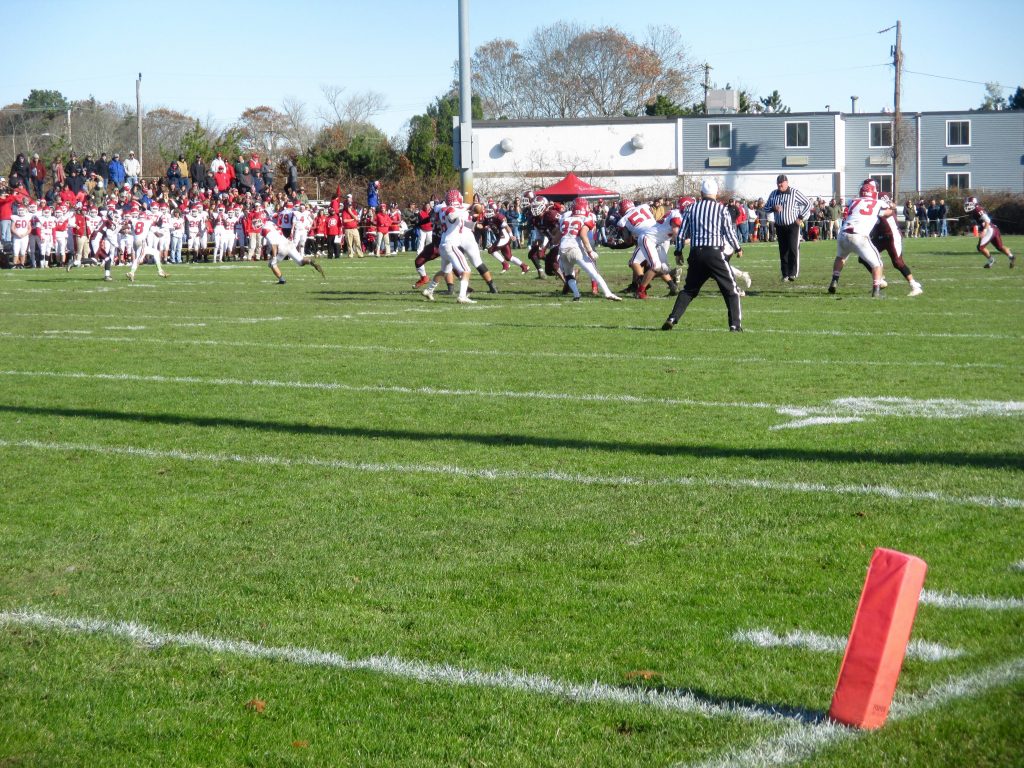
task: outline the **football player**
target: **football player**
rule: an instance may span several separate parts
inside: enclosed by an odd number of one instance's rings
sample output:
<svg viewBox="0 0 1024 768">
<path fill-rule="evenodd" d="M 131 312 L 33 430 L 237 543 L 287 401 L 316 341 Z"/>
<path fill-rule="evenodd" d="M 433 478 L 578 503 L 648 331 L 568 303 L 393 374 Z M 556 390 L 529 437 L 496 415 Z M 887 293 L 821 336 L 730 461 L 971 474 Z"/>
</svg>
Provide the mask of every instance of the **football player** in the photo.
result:
<svg viewBox="0 0 1024 768">
<path fill-rule="evenodd" d="M 439 245 L 441 256 L 441 269 L 427 285 L 421 293 L 430 301 L 434 301 L 434 292 L 441 277 L 456 274 L 460 280 L 459 293 L 456 301 L 461 304 L 471 304 L 476 302 L 468 297 L 470 273 L 467 253 L 474 252 L 479 261 L 479 251 L 469 222 L 470 210 L 464 203 L 462 193 L 456 189 L 451 189 L 447 192 L 441 218 L 444 228 Z"/>
<path fill-rule="evenodd" d="M 677 236 L 681 222 L 681 214 L 674 210 L 659 223 L 648 204 L 635 205 L 632 200 L 624 199 L 619 202 L 619 217 L 615 225 L 623 231 L 622 240 L 613 247 L 619 249 L 635 246 L 629 264 L 634 276 L 630 291 L 635 290 L 636 299 L 647 299 L 647 289 L 656 274 L 669 285 L 670 295 L 678 294 L 678 286 L 663 256 L 667 256 L 667 244 Z"/>
<path fill-rule="evenodd" d="M 882 265 L 879 253 L 870 236 L 871 231 L 879 219 L 894 216 L 894 210 L 886 198 L 879 199 L 876 183 L 871 179 L 867 179 L 862 184 L 859 191 L 859 196 L 850 203 L 847 214 L 843 219 L 837 244 L 837 254 L 834 262 L 832 279 L 828 288 L 829 294 L 834 294 L 837 289 L 840 275 L 850 253 L 856 253 L 860 262 L 869 270 L 872 276 L 872 297 L 881 298 L 884 285 Z"/>
<path fill-rule="evenodd" d="M 591 246 L 590 234 L 596 227 L 596 221 L 585 198 L 580 197 L 574 201 L 571 209 L 562 216 L 560 224 L 559 259 L 561 272 L 565 276 L 566 284 L 573 296 L 573 301 L 580 301 L 581 295 L 573 272 L 577 266 L 588 274 L 607 300 L 621 301 L 621 298 L 613 293 L 597 269 L 596 263 L 597 255 Z"/>
<path fill-rule="evenodd" d="M 286 284 L 281 272 L 277 264 L 279 254 L 283 254 L 284 258 L 290 258 L 300 267 L 309 264 L 326 280 L 326 275 L 315 257 L 308 257 L 300 254 L 293 243 L 284 237 L 282 232 L 269 217 L 264 220 L 260 233 L 264 240 L 271 247 L 271 257 L 269 263 L 269 267 L 277 279 L 278 284 Z"/>
<path fill-rule="evenodd" d="M 978 202 L 976 197 L 971 196 L 964 200 L 964 209 L 970 216 L 980 233 L 977 250 L 986 257 L 986 262 L 983 266 L 988 269 L 994 265 L 995 260 L 986 246 L 991 242 L 997 250 L 1006 255 L 1011 269 L 1015 266 L 1015 257 L 1009 249 L 1004 246 L 999 228 L 992 222 L 991 218 Z"/>
<path fill-rule="evenodd" d="M 524 263 L 517 257 L 513 255 L 511 246 L 512 236 L 512 231 L 504 215 L 499 212 L 496 206 L 492 204 L 484 210 L 482 223 L 485 230 L 489 230 L 493 237 L 493 243 L 486 248 L 488 252 L 502 262 L 502 273 L 507 272 L 512 265 L 518 266 L 525 275 L 529 270 L 529 266 Z"/>
<path fill-rule="evenodd" d="M 899 271 L 908 282 L 911 288 L 908 296 L 913 297 L 923 294 L 923 289 L 920 283 L 914 279 L 912 272 L 903 259 L 902 244 L 902 238 L 895 216 L 888 216 L 878 220 L 872 229 L 870 235 L 872 242 L 879 251 L 885 250 L 888 254 L 893 267 Z M 892 205 L 887 196 L 883 196 L 881 200 Z"/>
</svg>

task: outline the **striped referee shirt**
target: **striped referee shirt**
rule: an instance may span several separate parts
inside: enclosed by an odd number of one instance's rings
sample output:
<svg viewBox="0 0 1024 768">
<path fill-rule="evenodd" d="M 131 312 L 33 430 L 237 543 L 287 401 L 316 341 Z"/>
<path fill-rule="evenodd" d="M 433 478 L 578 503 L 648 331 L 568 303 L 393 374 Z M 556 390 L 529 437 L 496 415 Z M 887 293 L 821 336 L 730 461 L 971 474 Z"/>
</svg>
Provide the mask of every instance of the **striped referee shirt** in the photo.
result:
<svg viewBox="0 0 1024 768">
<path fill-rule="evenodd" d="M 775 213 L 776 224 L 787 226 L 794 224 L 797 218 L 805 218 L 810 209 L 810 201 L 799 191 L 790 186 L 786 192 L 781 192 L 777 189 L 771 192 L 765 204 L 765 209 L 772 211 L 776 205 L 781 206 L 781 213 Z"/>
<path fill-rule="evenodd" d="M 688 207 L 682 219 L 679 236 L 681 241 L 690 238 L 692 247 L 714 247 L 721 248 L 727 241 L 735 251 L 741 248 L 732 225 L 732 221 L 727 208 L 714 200 L 704 198 Z"/>
</svg>

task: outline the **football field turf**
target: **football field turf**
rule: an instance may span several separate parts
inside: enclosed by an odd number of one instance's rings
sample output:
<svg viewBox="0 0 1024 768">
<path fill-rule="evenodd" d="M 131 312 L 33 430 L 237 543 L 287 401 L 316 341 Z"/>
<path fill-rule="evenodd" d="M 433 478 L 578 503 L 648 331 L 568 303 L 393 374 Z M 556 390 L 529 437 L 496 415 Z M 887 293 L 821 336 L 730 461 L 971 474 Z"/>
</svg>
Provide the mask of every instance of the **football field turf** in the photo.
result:
<svg viewBox="0 0 1024 768">
<path fill-rule="evenodd" d="M 329 281 L 286 262 L 287 285 L 276 286 L 266 265 L 171 266 L 168 281 L 142 265 L 137 284 L 101 282 L 98 269 L 0 272 L 0 460 L 0 766 L 126 765 L 625 766 L 824 765 L 1017 766 L 1024 761 L 1024 267 L 985 270 L 970 238 L 908 241 L 905 255 L 926 293 L 915 299 L 887 263 L 888 298 L 872 300 L 868 273 L 851 262 L 836 296 L 826 295 L 834 244 L 804 243 L 800 281 L 780 284 L 774 244 L 750 245 L 740 266 L 753 274 L 741 334 L 728 334 L 724 304 L 711 282 L 671 333 L 658 331 L 673 302 L 658 285 L 648 301 L 567 300 L 531 273 L 496 276 L 501 294 L 490 297 L 474 275 L 474 307 L 418 295 L 410 256 L 323 262 Z M 889 723 L 879 732 L 858 733 L 825 720 L 868 562 L 876 546 L 924 558 L 930 568 Z M 614 291 L 625 284 L 625 252 L 603 252 L 599 264 Z"/>
</svg>

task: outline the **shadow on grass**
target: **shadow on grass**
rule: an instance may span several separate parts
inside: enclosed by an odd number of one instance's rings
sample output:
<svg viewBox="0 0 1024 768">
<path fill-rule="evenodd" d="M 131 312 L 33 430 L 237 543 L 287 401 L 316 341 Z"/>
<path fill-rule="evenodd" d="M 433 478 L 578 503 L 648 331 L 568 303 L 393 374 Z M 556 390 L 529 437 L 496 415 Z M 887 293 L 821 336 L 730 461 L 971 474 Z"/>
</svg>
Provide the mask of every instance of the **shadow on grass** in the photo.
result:
<svg viewBox="0 0 1024 768">
<path fill-rule="evenodd" d="M 808 725 L 813 725 L 831 722 L 827 711 L 813 710 L 781 704 L 764 702 L 744 697 L 723 697 L 698 688 L 675 688 L 643 681 L 633 681 L 619 687 L 629 690 L 649 691 L 664 696 L 676 698 L 689 697 L 702 704 L 729 709 L 743 710 L 756 713 L 769 718 L 780 718 Z"/>
<path fill-rule="evenodd" d="M 320 425 L 255 419 L 161 413 L 141 413 L 77 407 L 0 405 L 0 413 L 56 417 L 65 417 L 131 423 L 251 430 L 288 434 L 360 439 L 381 439 L 423 442 L 447 441 L 505 448 L 514 447 L 608 452 L 668 457 L 715 458 L 863 464 L 872 463 L 887 465 L 929 465 L 999 469 L 1024 469 L 1024 455 L 1017 453 L 981 453 L 898 450 L 889 452 L 866 449 L 862 451 L 823 448 L 819 449 L 779 447 L 735 447 L 680 443 L 652 443 L 514 434 L 476 434 L 460 430 L 417 431 L 407 429 Z"/>
</svg>

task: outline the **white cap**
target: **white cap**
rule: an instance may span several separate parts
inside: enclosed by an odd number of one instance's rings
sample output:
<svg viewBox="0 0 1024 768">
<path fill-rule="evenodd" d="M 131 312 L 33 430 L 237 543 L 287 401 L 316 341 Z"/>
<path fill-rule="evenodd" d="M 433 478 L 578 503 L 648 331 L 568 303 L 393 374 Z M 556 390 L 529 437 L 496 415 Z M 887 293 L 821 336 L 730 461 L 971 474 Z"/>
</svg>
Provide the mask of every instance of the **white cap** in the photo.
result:
<svg viewBox="0 0 1024 768">
<path fill-rule="evenodd" d="M 711 198 L 716 198 L 719 192 L 719 188 L 717 180 L 711 177 L 707 177 L 702 181 L 701 190 L 702 197 L 703 196 Z"/>
</svg>

